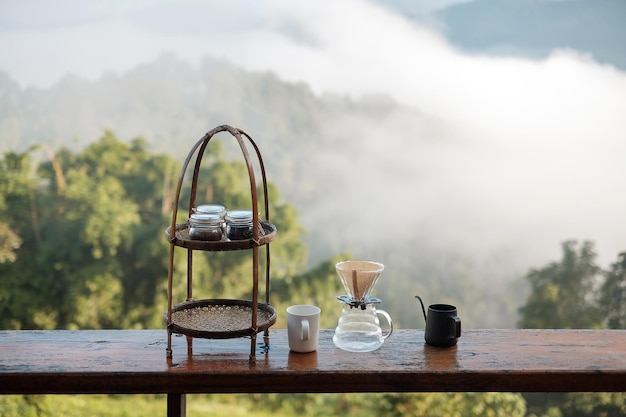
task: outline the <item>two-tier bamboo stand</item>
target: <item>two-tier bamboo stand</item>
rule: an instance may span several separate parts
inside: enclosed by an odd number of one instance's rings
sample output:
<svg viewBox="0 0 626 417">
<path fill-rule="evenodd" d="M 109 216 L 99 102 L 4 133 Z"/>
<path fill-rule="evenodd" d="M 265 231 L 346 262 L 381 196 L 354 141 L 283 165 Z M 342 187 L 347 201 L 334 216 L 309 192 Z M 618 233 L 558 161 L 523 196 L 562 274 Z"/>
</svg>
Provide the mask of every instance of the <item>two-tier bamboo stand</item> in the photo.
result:
<svg viewBox="0 0 626 417">
<path fill-rule="evenodd" d="M 276 311 L 270 304 L 270 255 L 269 244 L 276 237 L 276 228 L 269 220 L 268 192 L 264 165 L 259 149 L 251 137 L 241 130 L 224 124 L 206 133 L 191 149 L 182 166 L 176 191 L 171 223 L 164 233 L 170 244 L 168 284 L 168 308 L 165 314 L 168 336 L 167 357 L 172 358 L 172 333 L 187 335 L 188 354 L 192 354 L 192 338 L 221 339 L 247 337 L 251 337 L 250 363 L 255 361 L 256 343 L 257 334 L 264 331 L 265 345 L 269 343 L 269 327 L 276 322 Z M 196 204 L 196 194 L 201 164 L 207 146 L 212 137 L 221 132 L 227 132 L 237 141 L 244 157 L 249 176 L 253 218 L 253 233 L 251 239 L 230 241 L 225 237 L 220 241 L 202 241 L 189 239 L 189 222 L 176 223 L 183 182 L 190 163 L 195 155 L 195 159 L 188 210 L 190 216 Z M 192 295 L 192 263 L 194 251 L 232 251 L 235 250 L 252 250 L 252 291 L 250 300 L 222 299 L 209 299 L 193 300 Z M 184 302 L 174 305 L 172 292 L 173 284 L 175 247 L 187 248 L 187 297 Z M 254 150 L 262 178 L 264 218 L 260 219 L 254 166 L 248 150 L 250 145 Z M 260 246 L 265 246 L 266 259 L 265 270 L 265 303 L 259 303 L 259 250 Z"/>
</svg>

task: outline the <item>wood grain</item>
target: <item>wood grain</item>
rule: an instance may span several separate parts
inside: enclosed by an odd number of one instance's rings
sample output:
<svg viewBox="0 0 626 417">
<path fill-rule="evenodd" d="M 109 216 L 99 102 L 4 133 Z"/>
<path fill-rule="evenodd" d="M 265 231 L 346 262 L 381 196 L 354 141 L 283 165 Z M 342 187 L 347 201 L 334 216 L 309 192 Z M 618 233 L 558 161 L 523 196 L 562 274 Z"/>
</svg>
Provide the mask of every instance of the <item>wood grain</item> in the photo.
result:
<svg viewBox="0 0 626 417">
<path fill-rule="evenodd" d="M 267 392 L 287 393 L 394 392 L 574 392 L 601 391 L 626 392 L 626 330 L 469 330 L 464 332 L 456 347 L 438 348 L 425 345 L 422 330 L 395 330 L 379 350 L 367 353 L 351 353 L 336 348 L 332 342 L 333 330 L 322 330 L 318 352 L 303 354 L 289 352 L 285 330 L 270 330 L 269 349 L 259 336 L 256 364 L 249 364 L 250 339 L 193 339 L 192 354 L 188 354 L 186 337 L 173 337 L 173 359 L 166 359 L 167 332 L 163 330 L 35 331 L 0 331 L 0 394 L 123 393 L 256 393 Z"/>
</svg>

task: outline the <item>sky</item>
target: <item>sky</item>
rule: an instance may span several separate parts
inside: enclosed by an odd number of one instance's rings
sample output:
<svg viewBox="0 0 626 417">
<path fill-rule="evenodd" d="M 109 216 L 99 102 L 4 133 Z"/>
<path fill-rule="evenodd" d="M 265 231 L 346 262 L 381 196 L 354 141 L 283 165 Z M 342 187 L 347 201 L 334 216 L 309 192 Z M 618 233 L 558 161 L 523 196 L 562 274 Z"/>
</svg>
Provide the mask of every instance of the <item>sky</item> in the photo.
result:
<svg viewBox="0 0 626 417">
<path fill-rule="evenodd" d="M 567 237 L 594 240 L 605 264 L 616 259 L 617 253 L 625 249 L 626 177 L 626 117 L 626 74 L 608 65 L 597 64 L 591 56 L 568 50 L 556 50 L 545 59 L 466 54 L 452 47 L 442 34 L 428 26 L 422 26 L 381 3 L 359 0 L 294 2 L 285 0 L 232 1 L 158 1 L 0 0 L 0 67 L 22 86 L 50 87 L 67 73 L 97 81 L 107 70 L 123 73 L 168 51 L 195 64 L 205 55 L 226 59 L 248 70 L 275 72 L 282 80 L 307 83 L 315 93 L 333 92 L 357 98 L 381 92 L 445 125 L 444 140 L 423 163 L 431 167 L 432 181 L 424 185 L 420 209 L 448 218 L 463 217 L 463 221 L 440 230 L 443 244 L 453 242 L 456 234 L 480 235 L 482 244 L 494 248 L 503 243 L 503 229 L 519 243 L 553 259 L 560 253 L 559 243 Z M 374 164 L 384 150 L 372 141 L 368 146 L 371 158 L 362 164 Z M 452 1 L 428 1 L 420 12 L 444 6 Z M 412 174 L 415 157 L 397 162 Z M 398 201 L 392 185 L 387 187 L 385 197 Z M 535 240 L 539 230 L 546 239 Z"/>
<path fill-rule="evenodd" d="M 43 0 L 0 0 L 0 67 L 23 85 L 50 86 L 68 73 L 94 79 L 107 70 L 126 71 L 143 62 L 154 59 L 163 52 L 173 52 L 186 59 L 197 61 L 205 54 L 224 56 L 251 69 L 276 69 L 279 74 L 308 81 L 311 74 L 303 74 L 301 65 L 296 62 L 287 65 L 284 54 L 294 52 L 298 56 L 306 55 L 306 62 L 323 58 L 316 66 L 327 64 L 322 56 L 325 52 L 318 49 L 332 38 L 355 29 L 355 25 L 363 26 L 354 34 L 363 40 L 377 15 L 385 16 L 378 26 L 386 30 L 385 25 L 393 23 L 383 6 L 388 3 L 420 13 L 439 8 L 459 0 L 431 0 L 419 2 L 420 7 L 410 6 L 409 2 L 384 0 L 374 4 L 351 0 L 336 5 L 332 2 L 300 2 L 296 8 L 292 2 L 282 0 L 256 1 L 256 7 L 250 7 L 250 2 L 239 0 L 226 2 L 216 1 L 130 0 L 95 1 L 65 0 L 51 2 Z M 347 25 L 343 13 L 349 13 L 351 22 Z"/>
</svg>

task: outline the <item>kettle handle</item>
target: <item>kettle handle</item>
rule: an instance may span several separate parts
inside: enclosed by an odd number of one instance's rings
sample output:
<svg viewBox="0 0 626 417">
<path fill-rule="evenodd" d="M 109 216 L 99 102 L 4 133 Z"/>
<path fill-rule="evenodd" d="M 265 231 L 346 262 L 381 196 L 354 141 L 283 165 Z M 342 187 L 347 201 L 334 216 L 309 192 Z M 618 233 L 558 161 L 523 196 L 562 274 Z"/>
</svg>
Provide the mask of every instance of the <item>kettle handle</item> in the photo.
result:
<svg viewBox="0 0 626 417">
<path fill-rule="evenodd" d="M 377 315 L 382 315 L 387 320 L 389 327 L 389 329 L 387 333 L 382 335 L 383 339 L 383 340 L 389 337 L 393 332 L 393 324 L 392 320 L 390 316 L 386 311 L 378 309 L 376 312 Z"/>
<path fill-rule="evenodd" d="M 419 301 L 421 305 L 422 310 L 425 322 L 426 320 L 426 313 L 424 305 L 422 298 L 418 295 L 416 295 L 415 298 L 417 298 Z"/>
</svg>

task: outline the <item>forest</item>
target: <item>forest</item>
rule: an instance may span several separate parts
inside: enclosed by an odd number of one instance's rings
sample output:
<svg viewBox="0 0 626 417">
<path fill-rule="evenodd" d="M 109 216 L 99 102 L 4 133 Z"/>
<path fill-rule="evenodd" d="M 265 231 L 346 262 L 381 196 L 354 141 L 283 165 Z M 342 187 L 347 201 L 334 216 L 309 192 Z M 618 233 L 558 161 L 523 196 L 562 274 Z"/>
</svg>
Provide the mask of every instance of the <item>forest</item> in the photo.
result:
<svg viewBox="0 0 626 417">
<path fill-rule="evenodd" d="M 476 328 L 513 328 L 531 285 L 523 278 L 525 271 L 559 257 L 561 241 L 592 240 L 601 250 L 596 261 L 606 269 L 623 248 L 621 216 L 625 203 L 617 191 L 624 167 L 618 160 L 623 144 L 619 131 L 583 133 L 575 140 L 568 130 L 544 139 L 539 132 L 517 132 L 492 120 L 484 131 L 448 118 L 451 107 L 439 114 L 427 106 L 398 101 L 388 90 L 375 90 L 359 96 L 316 91 L 306 82 L 286 81 L 273 72 L 251 72 L 227 61 L 206 55 L 196 65 L 169 52 L 123 73 L 108 71 L 93 81 L 69 74 L 48 88 L 21 85 L 0 69 L 0 152 L 25 152 L 32 146 L 48 145 L 32 154 L 34 166 L 59 148 L 75 154 L 82 153 L 108 130 L 127 146 L 135 138 L 144 138 L 144 151 L 182 161 L 190 145 L 212 128 L 225 123 L 244 130 L 259 142 L 270 180 L 295 210 L 303 230 L 299 239 L 306 247 L 305 269 L 311 269 L 340 253 L 385 263 L 385 273 L 377 285 L 378 296 L 399 326 L 420 327 L 420 317 L 412 296 L 420 294 L 424 299 L 451 303 L 463 307 L 464 324 Z M 228 140 L 223 147 L 224 161 L 238 160 L 236 151 Z M 609 119 L 593 126 L 614 126 Z"/>
<path fill-rule="evenodd" d="M 58 329 L 163 328 L 163 313 L 166 308 L 167 264 L 168 245 L 163 233 L 172 213 L 173 193 L 182 162 L 166 153 L 153 153 L 143 138 L 121 141 L 113 131 L 108 131 L 81 151 L 36 144 L 23 151 L 5 151 L 0 160 L 0 329 Z M 614 416 L 626 414 L 626 399 L 623 393 L 541 394 L 498 393 L 435 393 L 429 394 L 271 395 L 207 395 L 190 397 L 188 415 L 238 416 L 248 414 L 281 416 L 302 415 L 425 416 L 429 415 L 561 417 L 574 416 Z M 599 267 L 593 241 L 566 240 L 561 243 L 561 258 L 540 267 L 529 269 L 523 278 L 530 290 L 516 316 L 519 328 L 626 328 L 626 252 L 620 253 L 607 269 Z M 270 178 L 270 216 L 279 233 L 272 245 L 272 303 L 279 312 L 294 303 L 311 303 L 322 307 L 322 328 L 335 328 L 338 315 L 336 296 L 343 293 L 334 268 L 335 261 L 353 256 L 346 250 L 308 266 L 308 248 L 301 237 L 307 232 L 300 222 L 299 213 Z M 84 399 L 62 396 L 0 396 L 0 416 L 150 415 L 164 411 L 165 397 L 88 396 Z M 251 205 L 244 163 L 227 157 L 227 145 L 216 139 L 205 154 L 199 198 L 231 207 L 245 207 Z M 210 257 L 194 256 L 196 296 L 238 298 L 247 296 L 248 286 L 240 284 L 250 273 L 249 258 L 241 253 L 225 253 Z M 175 300 L 184 297 L 184 280 L 175 283 Z M 422 326 L 406 317 L 398 322 L 405 328 Z M 276 328 L 285 328 L 284 316 L 280 313 Z"/>
</svg>

